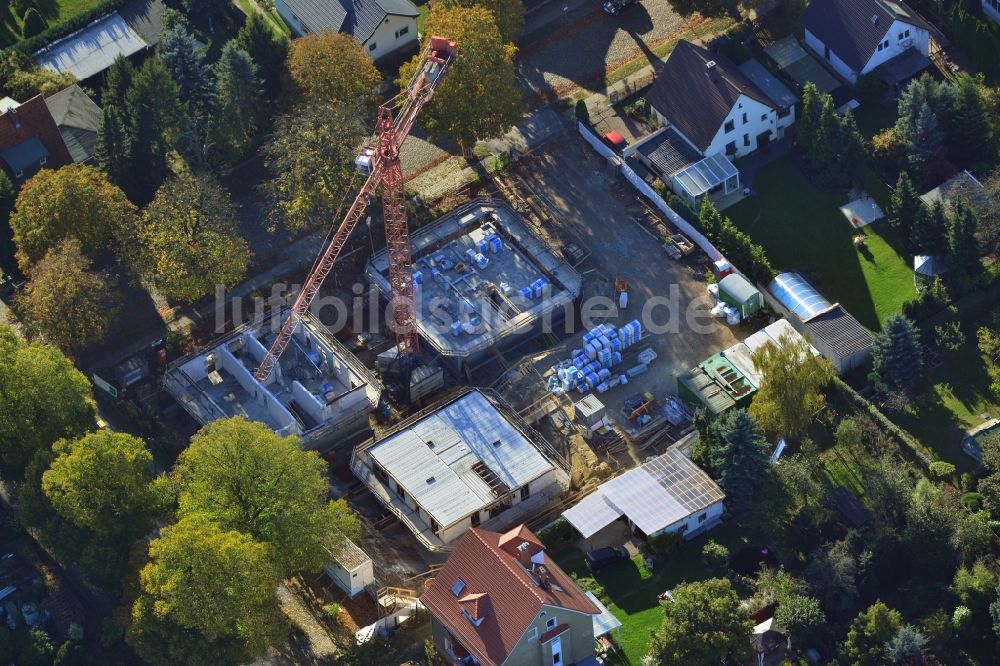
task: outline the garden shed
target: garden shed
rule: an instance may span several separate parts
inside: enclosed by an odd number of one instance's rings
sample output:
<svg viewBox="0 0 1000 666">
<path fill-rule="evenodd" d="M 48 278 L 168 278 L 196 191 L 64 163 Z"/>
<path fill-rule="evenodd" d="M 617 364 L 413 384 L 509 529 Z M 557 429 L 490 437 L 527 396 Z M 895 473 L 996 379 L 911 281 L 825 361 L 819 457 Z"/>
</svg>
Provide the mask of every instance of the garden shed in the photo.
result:
<svg viewBox="0 0 1000 666">
<path fill-rule="evenodd" d="M 761 309 L 763 302 L 763 298 L 760 292 L 742 275 L 735 273 L 731 273 L 722 279 L 719 284 L 719 297 L 721 301 L 735 307 L 739 311 L 741 319 L 747 319 Z"/>
<path fill-rule="evenodd" d="M 351 541 L 344 539 L 343 544 L 336 552 L 327 549 L 331 557 L 331 561 L 323 565 L 322 570 L 334 583 L 352 598 L 356 596 L 364 590 L 366 586 L 374 584 L 374 573 L 372 560 L 363 550 Z"/>
</svg>

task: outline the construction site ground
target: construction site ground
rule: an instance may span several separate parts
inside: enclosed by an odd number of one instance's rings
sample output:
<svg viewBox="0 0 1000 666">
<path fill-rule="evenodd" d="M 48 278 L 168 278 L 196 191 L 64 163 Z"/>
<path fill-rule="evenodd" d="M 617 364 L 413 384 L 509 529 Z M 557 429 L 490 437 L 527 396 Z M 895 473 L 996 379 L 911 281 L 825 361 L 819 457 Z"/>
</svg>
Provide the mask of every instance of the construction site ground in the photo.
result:
<svg viewBox="0 0 1000 666">
<path fill-rule="evenodd" d="M 514 204 L 531 210 L 527 217 L 537 223 L 539 234 L 551 243 L 564 247 L 572 242 L 586 254 L 577 267 L 584 276 L 582 303 L 592 296 L 605 296 L 615 302 L 615 280 L 623 277 L 630 284 L 628 307 L 596 319 L 593 323 L 606 322 L 619 327 L 634 319 L 642 320 L 643 307 L 652 297 L 669 297 L 672 289 L 678 294 L 668 315 L 677 323 L 665 334 L 650 333 L 624 353 L 620 371 L 637 364 L 637 353 L 648 346 L 658 355 L 646 372 L 598 396 L 607 407 L 609 415 L 626 435 L 626 440 L 643 439 L 643 435 L 623 412 L 626 400 L 635 395 L 649 393 L 660 403 L 668 396 L 677 396 L 676 376 L 713 354 L 736 343 L 740 331 L 711 316 L 706 281 L 697 253 L 680 262 L 670 259 L 655 236 L 664 221 L 643 202 L 633 188 L 609 170 L 606 164 L 574 133 L 567 133 L 537 152 L 522 158 L 499 184 Z M 574 332 L 567 334 L 560 326 L 556 343 L 539 352 L 526 355 L 520 363 L 510 357 L 513 366 L 496 385 L 516 409 L 524 410 L 548 393 L 546 379 L 555 363 L 570 357 L 571 350 L 581 348 L 583 329 L 577 316 Z M 566 447 L 588 470 L 598 469 L 598 477 L 636 464 L 684 434 L 679 428 L 656 447 L 625 446 L 611 455 L 604 455 L 592 440 L 589 444 L 560 418 L 547 417 L 535 424 L 546 435 L 557 439 L 552 443 Z M 569 421 L 574 417 L 572 404 L 584 395 L 572 391 L 559 401 Z M 659 325 L 667 322 L 667 308 L 657 307 L 652 317 Z M 574 486 L 585 483 L 589 474 L 574 474 Z M 594 466 L 601 461 L 609 463 L 610 470 Z M 663 426 L 664 418 L 646 427 Z M 692 326 L 691 316 L 698 316 L 696 328 Z"/>
</svg>

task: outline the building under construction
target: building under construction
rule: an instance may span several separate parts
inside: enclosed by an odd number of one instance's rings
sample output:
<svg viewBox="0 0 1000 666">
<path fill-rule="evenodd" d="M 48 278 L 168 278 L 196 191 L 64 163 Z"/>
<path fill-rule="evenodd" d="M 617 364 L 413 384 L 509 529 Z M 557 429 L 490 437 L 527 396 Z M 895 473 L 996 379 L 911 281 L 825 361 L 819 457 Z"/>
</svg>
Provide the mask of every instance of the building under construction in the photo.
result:
<svg viewBox="0 0 1000 666">
<path fill-rule="evenodd" d="M 238 416 L 263 423 L 280 435 L 298 435 L 306 448 L 323 448 L 335 441 L 341 441 L 369 431 L 368 416 L 378 404 L 382 385 L 322 324 L 307 315 L 295 330 L 291 342 L 266 381 L 259 382 L 253 375 L 278 332 L 282 314 L 276 313 L 273 318 L 238 329 L 199 353 L 188 355 L 170 364 L 165 375 L 165 387 L 193 418 L 203 425 L 214 420 Z"/>
<path fill-rule="evenodd" d="M 477 365 L 491 356 L 494 349 L 503 350 L 542 331 L 543 325 L 550 322 L 553 329 L 572 313 L 572 308 L 581 291 L 582 276 L 561 256 L 544 244 L 506 203 L 493 199 L 480 198 L 411 233 L 417 330 L 422 338 L 453 372 L 459 373 Z M 390 297 L 387 253 L 383 251 L 373 256 L 366 269 L 367 275 L 386 298 Z"/>
</svg>

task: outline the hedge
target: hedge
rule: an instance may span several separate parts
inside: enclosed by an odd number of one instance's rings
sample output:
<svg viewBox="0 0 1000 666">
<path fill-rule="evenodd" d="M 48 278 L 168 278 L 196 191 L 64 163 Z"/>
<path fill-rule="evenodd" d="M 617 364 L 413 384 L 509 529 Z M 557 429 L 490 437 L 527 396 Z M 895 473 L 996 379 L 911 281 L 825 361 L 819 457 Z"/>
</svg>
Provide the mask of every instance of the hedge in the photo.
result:
<svg viewBox="0 0 1000 666">
<path fill-rule="evenodd" d="M 947 31 L 949 35 L 962 51 L 969 55 L 977 68 L 985 72 L 997 72 L 999 62 L 996 54 L 1000 53 L 1000 26 L 990 20 L 969 12 L 963 7 L 961 2 L 957 2 L 947 14 Z"/>
<path fill-rule="evenodd" d="M 910 451 L 922 467 L 925 474 L 929 471 L 929 466 L 934 460 L 934 455 L 928 448 L 918 441 L 909 433 L 894 423 L 887 417 L 873 404 L 861 395 L 839 377 L 834 376 L 832 384 L 837 389 L 851 402 L 866 412 L 888 434 L 906 450 Z"/>
<path fill-rule="evenodd" d="M 51 26 L 36 36 L 24 39 L 7 48 L 3 51 L 17 50 L 30 55 L 41 48 L 84 27 L 94 21 L 127 4 L 131 0 L 103 0 L 89 10 L 73 16 L 62 22 Z"/>
</svg>

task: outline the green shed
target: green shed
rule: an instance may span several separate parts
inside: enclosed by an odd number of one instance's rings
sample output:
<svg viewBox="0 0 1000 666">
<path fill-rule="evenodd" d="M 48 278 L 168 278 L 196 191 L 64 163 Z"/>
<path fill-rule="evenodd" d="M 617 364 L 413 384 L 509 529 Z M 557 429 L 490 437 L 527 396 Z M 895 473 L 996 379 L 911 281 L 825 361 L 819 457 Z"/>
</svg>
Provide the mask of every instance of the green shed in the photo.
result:
<svg viewBox="0 0 1000 666">
<path fill-rule="evenodd" d="M 719 297 L 721 301 L 734 307 L 739 311 L 741 319 L 748 318 L 760 310 L 763 304 L 762 294 L 743 276 L 732 272 L 719 282 Z"/>
</svg>

